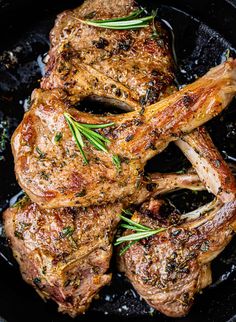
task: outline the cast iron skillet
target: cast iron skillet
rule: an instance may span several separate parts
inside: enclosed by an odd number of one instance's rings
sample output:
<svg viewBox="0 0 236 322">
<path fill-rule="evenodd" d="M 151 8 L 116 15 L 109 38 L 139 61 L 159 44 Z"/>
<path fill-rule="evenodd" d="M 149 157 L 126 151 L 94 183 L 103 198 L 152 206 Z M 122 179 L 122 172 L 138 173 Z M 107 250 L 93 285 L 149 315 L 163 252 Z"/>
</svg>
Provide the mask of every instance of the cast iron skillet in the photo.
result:
<svg viewBox="0 0 236 322">
<path fill-rule="evenodd" d="M 22 118 L 27 103 L 27 99 L 33 88 L 38 86 L 38 81 L 42 75 L 40 69 L 43 54 L 48 51 L 48 34 L 53 25 L 57 13 L 65 9 L 79 5 L 82 1 L 70 0 L 45 1 L 15 0 L 6 1 L 0 0 L 0 206 L 2 211 L 7 207 L 11 198 L 21 190 L 15 180 L 9 139 L 13 131 Z M 228 47 L 235 57 L 236 39 L 235 27 L 236 15 L 236 0 L 214 1 L 210 0 L 154 1 L 142 1 L 142 4 L 150 8 L 160 8 L 158 16 L 172 26 L 175 38 L 175 47 L 178 65 L 177 80 L 182 85 L 192 81 L 197 77 L 205 73 L 208 69 L 224 60 L 226 51 Z M 127 281 L 119 274 L 115 272 L 112 284 L 101 292 L 100 299 L 95 301 L 88 312 L 75 320 L 90 321 L 100 318 L 104 321 L 173 321 L 185 322 L 190 321 L 213 321 L 228 322 L 236 321 L 236 239 L 234 239 L 221 255 L 213 263 L 213 284 L 203 291 L 203 295 L 197 296 L 195 304 L 187 318 L 175 319 L 167 318 L 157 312 L 153 312 L 138 296 Z M 0 321 L 15 322 L 38 322 L 59 322 L 74 321 L 70 318 L 57 313 L 55 303 L 44 303 L 37 295 L 34 290 L 22 281 L 17 265 L 12 257 L 0 223 Z M 222 116 L 210 122 L 208 128 L 217 146 L 229 162 L 236 162 L 236 152 L 235 143 L 236 135 L 235 100 Z M 171 145 L 166 151 L 150 162 L 147 167 L 149 171 L 171 171 L 181 169 L 189 164 L 177 149 Z M 184 191 L 180 194 L 168 196 L 180 210 L 190 210 L 205 201 L 212 196 L 204 194 L 195 195 Z M 87 108 L 92 104 L 87 102 L 83 106 Z"/>
</svg>

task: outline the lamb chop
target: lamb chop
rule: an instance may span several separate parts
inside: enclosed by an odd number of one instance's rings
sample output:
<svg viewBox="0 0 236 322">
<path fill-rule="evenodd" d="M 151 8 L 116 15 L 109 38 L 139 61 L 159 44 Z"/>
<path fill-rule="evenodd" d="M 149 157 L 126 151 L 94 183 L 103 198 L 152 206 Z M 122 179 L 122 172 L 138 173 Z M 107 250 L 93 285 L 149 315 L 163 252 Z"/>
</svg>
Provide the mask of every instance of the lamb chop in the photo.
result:
<svg viewBox="0 0 236 322">
<path fill-rule="evenodd" d="M 41 87 L 45 89 L 61 88 L 66 91 L 71 102 L 77 102 L 87 96 L 103 100 L 108 99 L 121 107 L 128 109 L 148 105 L 171 93 L 174 79 L 173 64 L 166 32 L 159 23 L 155 21 L 155 28 L 158 38 L 153 37 L 153 24 L 139 30 L 114 30 L 97 28 L 81 23 L 78 19 L 108 19 L 127 16 L 138 8 L 134 0 L 121 0 L 118 5 L 117 1 L 87 0 L 78 8 L 60 13 L 50 34 L 51 48 L 49 52 L 49 60 L 47 64 L 47 72 L 41 83 Z"/>
<path fill-rule="evenodd" d="M 236 229 L 236 214 L 235 181 L 229 168 L 216 149 L 204 128 L 200 128 L 176 142 L 178 145 L 192 163 L 198 173 L 201 180 L 206 186 L 217 198 L 212 202 L 190 213 L 180 216 L 173 224 L 171 215 L 163 224 L 163 219 L 159 214 L 161 204 L 159 200 L 153 200 L 142 205 L 139 211 L 133 215 L 132 220 L 154 229 L 165 226 L 165 231 L 156 236 L 141 240 L 130 247 L 124 255 L 118 257 L 118 265 L 120 270 L 124 272 L 139 294 L 154 308 L 171 317 L 178 317 L 186 315 L 189 311 L 193 303 L 195 294 L 212 283 L 210 263 L 225 247 L 231 240 Z M 132 231 L 126 229 L 124 236 L 129 235 Z"/>
<path fill-rule="evenodd" d="M 167 229 L 163 232 L 159 233 L 148 239 L 144 239 L 133 244 L 123 255 L 119 257 L 119 264 L 120 270 L 124 272 L 140 295 L 153 307 L 166 315 L 173 317 L 178 317 L 186 315 L 191 307 L 196 293 L 211 283 L 211 276 L 210 263 L 224 248 L 229 243 L 236 228 L 236 202 L 235 200 L 222 206 L 221 202 L 216 200 L 208 206 L 211 206 L 205 214 L 195 219 L 191 218 L 191 214 L 179 218 L 179 223 L 175 226 L 166 224 Z M 164 223 L 158 222 L 158 207 L 146 205 L 149 210 L 153 208 L 152 218 L 148 216 L 141 210 L 133 215 L 132 220 L 152 228 L 162 227 Z M 129 234 L 128 230 L 125 234 Z"/>
<path fill-rule="evenodd" d="M 207 74 L 190 85 L 155 104 L 146 107 L 143 112 L 135 111 L 124 114 L 102 116 L 90 115 L 69 107 L 66 100 L 67 96 L 60 90 L 53 90 L 49 91 L 39 90 L 34 91 L 31 109 L 25 115 L 23 120 L 12 137 L 12 145 L 15 163 L 15 170 L 19 183 L 33 201 L 46 208 L 74 206 L 89 206 L 114 202 L 122 198 L 132 202 L 139 183 L 142 179 L 144 167 L 147 161 L 165 148 L 169 142 L 174 141 L 184 134 L 190 132 L 221 112 L 228 104 L 236 93 L 236 62 L 232 60 L 210 70 Z M 97 130 L 110 142 L 106 152 L 97 150 L 91 143 L 84 146 L 84 152 L 89 160 L 89 164 L 84 164 L 84 157 L 79 151 L 75 142 L 72 138 L 72 134 L 65 118 L 65 113 L 81 124 L 115 124 L 107 128 Z M 119 172 L 114 164 L 114 156 L 119 156 L 120 166 Z M 62 135 L 59 144 L 55 144 L 54 139 L 58 132 Z"/>
<path fill-rule="evenodd" d="M 119 220 L 119 215 L 127 204 L 119 202 L 102 206 L 95 206 L 87 208 L 78 208 L 42 209 L 26 197 L 4 213 L 4 224 L 6 235 L 10 242 L 14 255 L 20 266 L 21 272 L 25 281 L 33 286 L 43 299 L 52 299 L 59 304 L 59 311 L 69 314 L 73 317 L 85 311 L 94 297 L 102 287 L 110 282 L 111 278 L 109 271 L 113 239 Z M 152 196 L 178 189 L 200 190 L 205 189 L 198 177 L 195 173 L 190 172 L 186 174 L 154 174 L 149 176 L 149 180 L 144 188 L 137 193 L 136 204 L 141 203 Z"/>
</svg>

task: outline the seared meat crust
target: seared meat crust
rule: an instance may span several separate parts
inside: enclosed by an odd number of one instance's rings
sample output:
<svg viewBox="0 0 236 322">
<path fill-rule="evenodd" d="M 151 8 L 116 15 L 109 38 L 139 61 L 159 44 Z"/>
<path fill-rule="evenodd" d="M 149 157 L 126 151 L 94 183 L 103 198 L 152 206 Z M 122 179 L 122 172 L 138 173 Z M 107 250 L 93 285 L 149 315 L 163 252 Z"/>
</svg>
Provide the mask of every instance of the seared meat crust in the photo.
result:
<svg viewBox="0 0 236 322">
<path fill-rule="evenodd" d="M 68 92 L 70 101 L 75 103 L 87 96 L 102 100 L 109 98 L 110 102 L 126 110 L 140 110 L 143 106 L 154 103 L 175 90 L 174 84 L 173 65 L 167 36 L 160 24 L 156 22 L 157 37 L 153 37 L 153 24 L 140 30 L 129 30 L 123 31 L 97 28 L 82 25 L 78 19 L 86 19 L 92 16 L 96 19 L 104 19 L 126 15 L 136 9 L 134 1 L 124 1 L 118 6 L 111 4 L 105 13 L 101 1 L 95 1 L 92 7 L 97 9 L 92 12 L 91 1 L 86 1 L 83 6 L 71 11 L 66 11 L 59 16 L 51 33 L 51 49 L 49 55 L 48 70 L 47 75 L 42 81 L 41 86 L 47 89 L 62 88 Z M 195 168 L 211 192 L 217 195 L 225 202 L 233 201 L 235 194 L 235 181 L 224 161 L 211 141 L 210 137 L 204 129 L 200 129 L 192 134 L 184 136 L 182 141 L 175 142 L 181 148 Z M 224 180 L 232 180 L 231 190 L 225 191 Z M 217 170 L 214 162 L 221 163 Z M 201 155 L 202 147 L 205 152 Z"/>
<path fill-rule="evenodd" d="M 33 286 L 42 297 L 46 299 L 50 298 L 57 302 L 59 306 L 59 311 L 70 314 L 73 317 L 85 311 L 88 307 L 93 298 L 103 286 L 109 283 L 111 279 L 111 275 L 108 271 L 112 252 L 112 242 L 119 219 L 117 215 L 122 211 L 122 205 L 118 203 L 113 205 L 83 209 L 75 208 L 66 208 L 50 210 L 41 210 L 36 204 L 26 200 L 21 207 L 9 208 L 4 214 L 5 230 L 8 237 L 15 256 L 20 265 L 22 275 L 25 281 Z"/>
<path fill-rule="evenodd" d="M 66 96 L 63 92 L 56 90 L 47 91 L 35 90 L 30 111 L 26 113 L 23 120 L 12 137 L 12 145 L 15 162 L 15 170 L 19 183 L 33 201 L 46 208 L 74 206 L 88 206 L 113 202 L 125 198 L 132 202 L 138 186 L 142 184 L 143 172 L 146 161 L 160 152 L 172 141 L 176 140 L 185 133 L 190 132 L 222 111 L 230 102 L 236 91 L 236 61 L 229 61 L 209 71 L 205 76 L 188 86 L 157 103 L 148 107 L 142 112 L 136 111 L 118 115 L 98 116 L 80 112 L 67 106 Z M 89 161 L 89 165 L 84 165 L 83 160 L 64 117 L 63 112 L 70 112 L 79 123 L 101 124 L 115 122 L 114 126 L 98 131 L 110 140 L 108 154 L 97 150 L 88 142 L 84 148 Z M 121 171 L 118 171 L 113 162 L 113 155 L 118 155 L 121 161 Z M 56 145 L 54 139 L 57 133 L 62 133 L 62 139 Z M 81 191 L 87 191 L 81 197 Z"/>
<path fill-rule="evenodd" d="M 137 291 L 150 305 L 168 316 L 174 317 L 178 317 L 186 315 L 190 309 L 194 299 L 194 295 L 202 289 L 211 283 L 211 276 L 210 263 L 225 247 L 231 239 L 236 228 L 236 202 L 235 200 L 222 206 L 222 202 L 216 202 L 215 207 L 212 211 L 197 219 L 181 224 L 181 217 L 178 225 L 166 225 L 170 227 L 166 231 L 154 236 L 136 243 L 129 248 L 124 255 L 118 257 L 118 263 L 121 271 L 125 273 Z M 155 228 L 163 225 L 158 219 L 157 214 L 153 213 L 154 219 L 150 218 L 142 211 L 133 215 L 132 219 L 145 225 Z M 132 231 L 126 231 L 126 235 Z"/>
<path fill-rule="evenodd" d="M 73 10 L 66 11 L 59 15 L 50 35 L 51 47 L 49 54 L 49 60 L 47 64 L 47 72 L 41 84 L 42 88 L 46 89 L 61 88 L 67 91 L 72 102 L 77 102 L 87 96 L 107 97 L 111 99 L 115 99 L 117 104 L 136 106 L 142 106 L 156 102 L 157 100 L 171 92 L 174 78 L 172 59 L 166 33 L 159 23 L 154 23 L 158 35 L 157 39 L 153 38 L 153 23 L 149 27 L 138 30 L 112 30 L 92 27 L 81 23 L 78 19 L 105 19 L 126 16 L 138 8 L 134 0 L 124 0 L 117 2 L 96 0 L 94 1 L 87 1 L 81 6 Z"/>
</svg>

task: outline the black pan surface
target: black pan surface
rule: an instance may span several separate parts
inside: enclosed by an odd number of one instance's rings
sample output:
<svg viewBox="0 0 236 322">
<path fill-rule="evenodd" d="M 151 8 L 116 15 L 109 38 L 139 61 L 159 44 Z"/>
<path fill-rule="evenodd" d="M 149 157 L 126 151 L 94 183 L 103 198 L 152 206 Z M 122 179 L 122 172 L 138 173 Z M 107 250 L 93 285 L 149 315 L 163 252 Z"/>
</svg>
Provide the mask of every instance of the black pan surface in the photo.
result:
<svg viewBox="0 0 236 322">
<path fill-rule="evenodd" d="M 17 125 L 21 120 L 27 106 L 28 98 L 33 88 L 37 87 L 43 68 L 42 59 L 49 47 L 48 34 L 53 25 L 57 13 L 65 9 L 79 5 L 81 1 L 74 0 L 49 2 L 45 0 L 34 2 L 27 0 L 4 1 L 0 0 L 0 183 L 0 212 L 8 207 L 9 202 L 13 202 L 20 191 L 15 179 L 13 167 L 13 161 L 10 148 L 10 137 Z M 236 11 L 236 0 L 214 1 L 149 1 L 139 2 L 149 8 L 159 8 L 158 18 L 171 27 L 173 32 L 168 27 L 172 38 L 178 65 L 177 70 L 177 80 L 180 85 L 184 85 L 205 73 L 211 67 L 225 60 L 226 53 L 230 48 L 231 55 L 236 57 L 236 35 L 235 31 Z M 144 321 L 215 322 L 231 322 L 236 321 L 236 238 L 230 244 L 218 258 L 212 262 L 213 278 L 213 284 L 197 296 L 195 304 L 187 317 L 179 319 L 170 319 L 153 310 L 141 300 L 128 282 L 119 273 L 115 271 L 112 283 L 101 292 L 99 299 L 94 301 L 89 311 L 84 315 L 74 320 L 79 321 L 91 321 L 95 319 L 101 319 L 105 321 Z M 55 304 L 43 302 L 31 287 L 25 284 L 22 280 L 16 263 L 6 242 L 0 220 L 0 322 L 66 322 L 74 321 L 70 318 L 57 313 Z M 219 117 L 209 123 L 208 128 L 215 143 L 228 162 L 235 165 L 236 159 L 236 101 L 233 101 L 230 107 Z M 174 146 L 170 145 L 167 150 L 147 164 L 147 171 L 161 171 L 166 172 L 181 169 L 188 166 L 188 162 Z M 179 194 L 173 194 L 169 197 L 181 211 L 194 208 L 212 196 L 204 194 L 197 195 L 184 191 Z"/>
</svg>

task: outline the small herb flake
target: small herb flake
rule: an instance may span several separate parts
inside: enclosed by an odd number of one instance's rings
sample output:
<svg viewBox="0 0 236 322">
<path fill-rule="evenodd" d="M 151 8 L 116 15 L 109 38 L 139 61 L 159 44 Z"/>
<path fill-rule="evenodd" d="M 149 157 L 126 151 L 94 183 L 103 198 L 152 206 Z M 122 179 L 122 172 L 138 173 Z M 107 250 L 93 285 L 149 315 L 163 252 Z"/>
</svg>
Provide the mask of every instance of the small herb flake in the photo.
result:
<svg viewBox="0 0 236 322">
<path fill-rule="evenodd" d="M 207 252 L 209 249 L 209 241 L 204 241 L 201 246 L 200 249 L 202 252 Z"/>
<path fill-rule="evenodd" d="M 36 147 L 36 151 L 39 155 L 39 157 L 40 159 L 44 159 L 46 154 L 39 149 L 39 147 Z"/>
<path fill-rule="evenodd" d="M 40 284 L 41 282 L 41 278 L 37 277 L 33 279 L 33 283 L 36 285 Z"/>
<path fill-rule="evenodd" d="M 75 197 L 82 197 L 86 195 L 86 189 L 83 189 L 82 191 L 75 194 Z"/>
<path fill-rule="evenodd" d="M 60 237 L 63 238 L 67 238 L 71 236 L 72 236 L 73 232 L 74 234 L 75 229 L 73 227 L 69 226 L 64 228 L 63 228 L 61 232 L 60 233 Z"/>
<path fill-rule="evenodd" d="M 49 180 L 49 174 L 48 174 L 44 171 L 42 171 L 40 175 L 41 178 L 47 181 Z"/>
<path fill-rule="evenodd" d="M 113 163 L 115 166 L 118 172 L 122 171 L 121 170 L 121 161 L 118 155 L 113 155 L 112 159 Z"/>
<path fill-rule="evenodd" d="M 63 135 L 61 134 L 63 133 L 59 132 L 55 135 L 54 140 L 54 142 L 57 143 L 61 140 Z"/>
<path fill-rule="evenodd" d="M 71 281 L 70 279 L 66 280 L 64 283 L 64 287 L 66 287 L 70 285 Z"/>
<path fill-rule="evenodd" d="M 225 52 L 225 56 L 226 60 L 228 60 L 230 56 L 230 50 L 228 47 Z"/>
<path fill-rule="evenodd" d="M 23 240 L 24 239 L 22 233 L 16 230 L 15 230 L 14 234 L 16 238 L 17 237 L 19 239 Z"/>
<path fill-rule="evenodd" d="M 9 140 L 9 135 L 8 130 L 9 126 L 9 122 L 5 121 L 2 121 L 1 125 L 0 123 L 0 152 L 2 152 L 6 149 L 7 143 Z"/>
<path fill-rule="evenodd" d="M 47 266 L 43 266 L 42 273 L 44 275 L 46 275 L 47 270 Z"/>
</svg>

